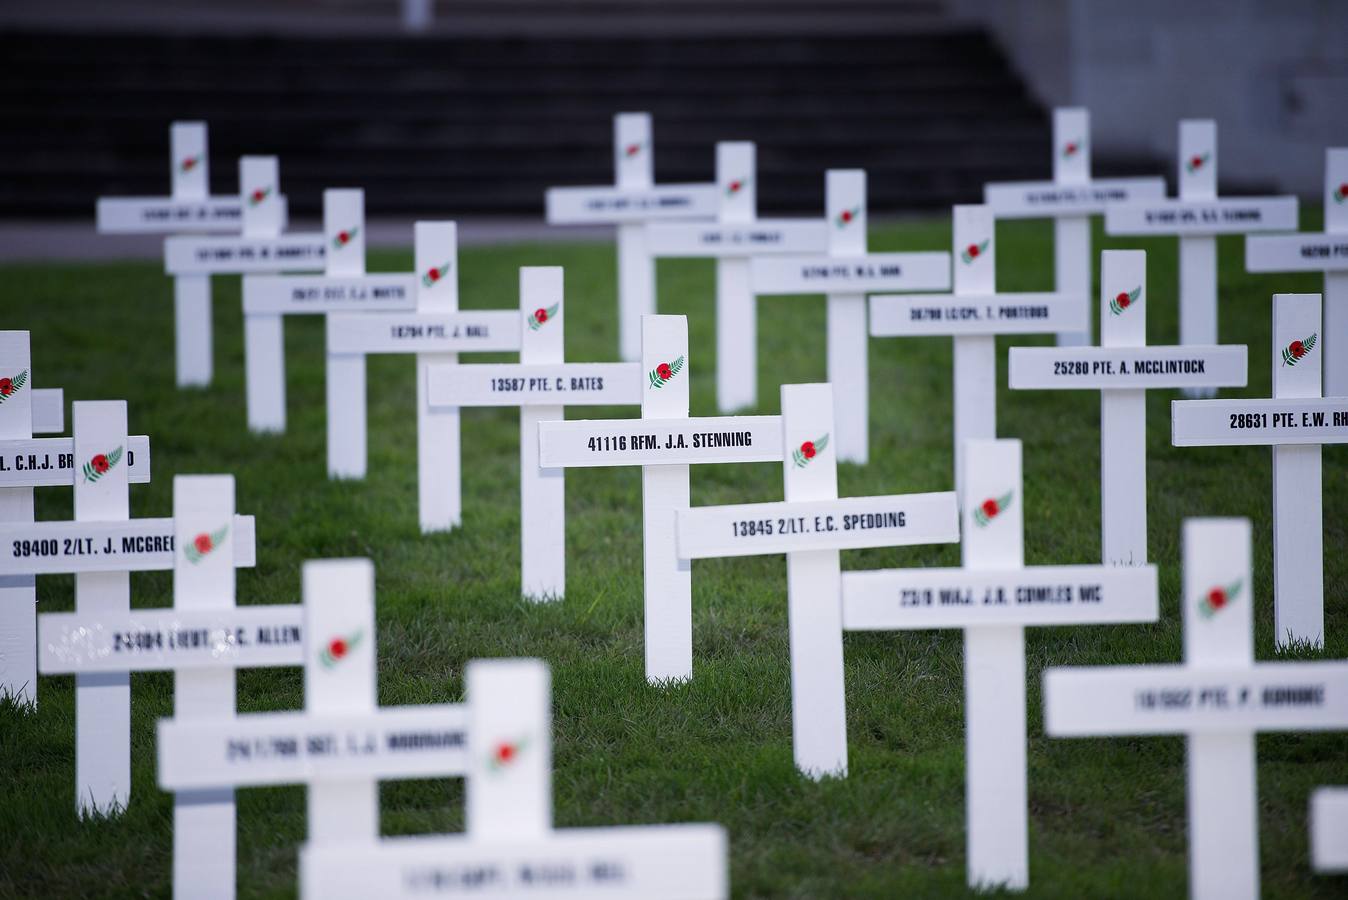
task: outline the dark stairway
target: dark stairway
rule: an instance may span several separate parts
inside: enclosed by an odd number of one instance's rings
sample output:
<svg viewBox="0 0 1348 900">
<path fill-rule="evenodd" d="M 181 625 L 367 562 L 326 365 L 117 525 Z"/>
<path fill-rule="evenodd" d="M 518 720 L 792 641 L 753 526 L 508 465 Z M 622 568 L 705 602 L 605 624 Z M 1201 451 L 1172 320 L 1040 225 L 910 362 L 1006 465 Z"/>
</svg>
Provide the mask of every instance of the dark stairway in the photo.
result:
<svg viewBox="0 0 1348 900">
<path fill-rule="evenodd" d="M 657 180 L 704 181 L 712 178 L 715 140 L 748 139 L 758 143 L 760 206 L 766 211 L 815 212 L 822 204 L 824 168 L 866 168 L 873 211 L 881 212 L 939 208 L 978 200 L 985 180 L 1048 177 L 1048 120 L 985 33 L 946 27 L 856 35 L 830 34 L 547 36 L 284 36 L 72 33 L 9 28 L 0 32 L 0 56 L 8 65 L 0 90 L 0 216 L 90 217 L 99 195 L 163 194 L 167 189 L 167 124 L 174 119 L 205 119 L 210 125 L 213 192 L 235 192 L 237 156 L 247 153 L 278 153 L 293 213 L 314 214 L 325 186 L 363 186 L 370 214 L 464 214 L 541 215 L 544 188 L 553 185 L 607 183 L 611 181 L 611 117 L 616 111 L 647 110 L 654 115 Z"/>
</svg>

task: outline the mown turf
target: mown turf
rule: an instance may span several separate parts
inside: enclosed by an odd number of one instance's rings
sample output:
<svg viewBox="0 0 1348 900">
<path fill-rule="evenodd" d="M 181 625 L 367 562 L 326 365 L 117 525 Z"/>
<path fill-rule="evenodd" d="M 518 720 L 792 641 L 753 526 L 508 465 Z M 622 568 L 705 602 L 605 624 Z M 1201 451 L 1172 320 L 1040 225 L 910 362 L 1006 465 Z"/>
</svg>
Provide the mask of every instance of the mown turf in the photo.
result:
<svg viewBox="0 0 1348 900">
<path fill-rule="evenodd" d="M 805 781 L 792 770 L 784 563 L 777 557 L 698 562 L 694 567 L 694 681 L 665 691 L 646 686 L 642 669 L 640 484 L 637 469 L 568 472 L 568 591 L 564 602 L 538 607 L 519 600 L 517 416 L 514 410 L 469 410 L 464 417 L 464 527 L 451 534 L 422 537 L 417 528 L 413 362 L 405 357 L 372 358 L 369 369 L 370 476 L 362 483 L 331 483 L 325 476 L 322 321 L 288 319 L 289 430 L 285 436 L 255 437 L 245 429 L 238 280 L 216 279 L 216 382 L 209 390 L 179 391 L 173 385 L 171 287 L 157 264 L 0 267 L 4 328 L 31 328 L 37 385 L 65 387 L 67 399 L 128 398 L 132 431 L 153 438 L 154 483 L 132 488 L 134 516 L 170 515 L 174 473 L 234 473 L 240 510 L 258 516 L 258 567 L 239 574 L 240 603 L 296 602 L 303 560 L 366 555 L 376 564 L 381 699 L 385 704 L 460 700 L 464 662 L 478 656 L 533 655 L 553 670 L 556 822 L 560 826 L 716 820 L 729 829 L 736 897 L 957 896 L 965 893 L 961 637 L 958 631 L 847 635 L 845 642 L 851 776 L 844 780 Z M 1179 533 L 1185 515 L 1245 515 L 1255 522 L 1256 655 L 1272 658 L 1270 451 L 1169 447 L 1169 391 L 1148 394 L 1150 557 L 1161 566 L 1162 618 L 1157 625 L 1035 629 L 1027 632 L 1031 897 L 1180 896 L 1186 889 L 1184 755 L 1181 739 L 1048 740 L 1042 730 L 1040 675 L 1045 666 L 1175 662 L 1180 658 Z M 171 713 L 171 676 L 134 678 L 134 796 L 123 816 L 80 822 L 73 813 L 73 679 L 42 678 L 37 714 L 0 707 L 0 895 L 166 895 L 170 890 L 171 800 L 155 786 L 154 721 Z M 1100 549 L 1098 393 L 999 391 L 999 433 L 1024 440 L 1026 553 L 1029 564 L 1098 562 Z M 950 340 L 936 338 L 871 341 L 871 465 L 840 469 L 842 496 L 950 488 Z M 1348 782 L 1348 735 L 1263 736 L 1258 740 L 1262 882 L 1266 897 L 1343 896 L 1348 879 L 1313 876 L 1308 863 L 1305 805 L 1315 785 Z M 617 347 L 612 246 L 507 246 L 461 252 L 463 306 L 514 307 L 521 264 L 566 266 L 569 360 L 611 360 Z M 239 885 L 242 896 L 286 896 L 294 893 L 296 848 L 306 835 L 301 787 L 239 792 Z M 772 298 L 760 301 L 760 413 L 777 412 L 779 384 L 824 380 L 823 300 Z M 1240 240 L 1221 240 L 1221 340 L 1250 345 L 1250 397 L 1270 392 L 1270 294 L 1320 288 L 1319 277 L 1246 276 Z M 688 260 L 660 264 L 661 311 L 689 315 L 694 415 L 714 415 L 712 264 Z M 1324 451 L 1326 657 L 1348 656 L 1346 448 Z M 383 786 L 383 831 L 392 834 L 460 830 L 463 821 L 461 783 L 429 780 Z M 999 287 L 1010 291 L 1050 287 L 1050 228 L 1039 222 L 999 227 Z M 1170 344 L 1177 338 L 1175 241 L 1102 241 L 1097 224 L 1096 245 L 1148 249 L 1148 340 Z M 694 504 L 780 500 L 778 465 L 696 467 L 692 479 Z M 244 671 L 238 677 L 240 711 L 294 708 L 303 704 L 299 670 Z M 877 228 L 873 249 L 947 249 L 948 218 Z M 845 568 L 958 564 L 956 546 L 844 553 Z M 133 575 L 134 605 L 168 605 L 169 574 Z M 39 579 L 41 609 L 72 609 L 72 578 Z M 69 491 L 40 491 L 39 518 L 68 518 Z M 374 253 L 372 269 L 407 269 L 410 253 Z"/>
</svg>

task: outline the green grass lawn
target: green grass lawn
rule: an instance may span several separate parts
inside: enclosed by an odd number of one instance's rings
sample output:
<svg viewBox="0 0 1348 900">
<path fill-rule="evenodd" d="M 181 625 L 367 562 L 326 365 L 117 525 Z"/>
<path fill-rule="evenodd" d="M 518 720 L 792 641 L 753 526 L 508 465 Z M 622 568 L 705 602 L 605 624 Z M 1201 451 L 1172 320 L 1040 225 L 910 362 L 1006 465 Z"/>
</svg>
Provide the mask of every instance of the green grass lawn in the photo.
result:
<svg viewBox="0 0 1348 900">
<path fill-rule="evenodd" d="M 796 775 L 792 762 L 784 559 L 777 557 L 700 561 L 694 565 L 694 681 L 656 690 L 643 680 L 640 475 L 636 468 L 568 472 L 568 596 L 549 606 L 519 600 L 518 417 L 513 408 L 464 412 L 464 528 L 425 537 L 417 529 L 413 362 L 407 357 L 372 357 L 369 367 L 370 476 L 361 484 L 326 480 L 322 321 L 287 319 L 289 430 L 284 436 L 251 436 L 245 423 L 238 279 L 215 280 L 216 381 L 208 391 L 174 388 L 172 289 L 159 264 L 0 266 L 5 328 L 30 328 L 37 386 L 63 386 L 67 400 L 127 398 L 131 431 L 152 436 L 154 483 L 132 487 L 133 516 L 169 516 L 175 473 L 234 473 L 238 511 L 257 515 L 258 567 L 239 573 L 239 603 L 297 603 L 303 560 L 364 555 L 376 564 L 380 702 L 387 705 L 461 700 L 464 663 L 479 656 L 541 656 L 553 670 L 557 826 L 716 821 L 728 828 L 736 897 L 961 896 L 965 891 L 961 635 L 958 631 L 845 636 L 850 777 L 814 783 Z M 1027 632 L 1031 897 L 1182 896 L 1186 889 L 1185 753 L 1180 738 L 1056 740 L 1043 735 L 1039 676 L 1046 666 L 1177 662 L 1181 655 L 1179 537 L 1184 516 L 1247 516 L 1255 523 L 1256 655 L 1272 659 L 1271 453 L 1265 448 L 1176 449 L 1169 446 L 1169 391 L 1149 392 L 1149 557 L 1160 566 L 1162 620 L 1157 625 L 1042 628 Z M 35 715 L 0 706 L 0 896 L 168 895 L 170 891 L 172 800 L 156 788 L 154 722 L 172 713 L 172 677 L 157 673 L 133 678 L 133 796 L 123 816 L 84 822 L 74 816 L 73 678 L 42 678 Z M 1026 559 L 1030 565 L 1100 561 L 1098 392 L 1008 392 L 1001 352 L 999 435 L 1024 440 Z M 841 496 L 951 488 L 950 339 L 871 341 L 871 465 L 840 467 Z M 1316 785 L 1348 783 L 1348 734 L 1266 735 L 1258 739 L 1261 864 L 1265 897 L 1343 897 L 1348 879 L 1315 876 L 1308 865 L 1307 798 Z M 611 244 L 478 248 L 460 253 L 462 306 L 515 308 L 519 265 L 552 264 L 566 267 L 568 360 L 611 360 L 617 352 L 613 251 Z M 295 893 L 297 848 L 307 834 L 302 787 L 238 792 L 240 895 L 285 896 Z M 1245 275 L 1241 240 L 1221 239 L 1221 341 L 1250 345 L 1250 387 L 1231 394 L 1269 396 L 1271 293 L 1320 290 L 1320 278 Z M 779 384 L 825 379 L 823 299 L 767 298 L 760 301 L 759 413 L 779 411 Z M 714 273 L 710 261 L 666 261 L 659 266 L 660 311 L 689 315 L 693 415 L 714 415 Z M 1347 447 L 1324 451 L 1326 657 L 1348 657 Z M 385 783 L 382 826 L 386 834 L 458 831 L 464 823 L 461 781 Z M 1051 287 L 1050 226 L 1015 222 L 999 227 L 999 287 L 1008 291 Z M 1095 246 L 1148 249 L 1148 340 L 1177 341 L 1175 240 L 1103 241 L 1097 222 Z M 694 467 L 691 494 L 696 505 L 781 500 L 780 465 Z M 240 712 L 296 708 L 303 704 L 299 669 L 241 671 L 237 680 Z M 957 545 L 843 553 L 846 569 L 959 564 Z M 872 249 L 948 249 L 948 218 L 877 228 Z M 134 606 L 169 605 L 170 573 L 132 575 Z M 39 578 L 40 609 L 72 610 L 72 577 Z M 38 518 L 69 518 L 70 491 L 39 491 Z M 371 269 L 409 269 L 411 252 L 372 254 Z M 572 417 L 631 415 L 632 410 L 575 410 Z M 1319 210 L 1310 210 L 1302 227 L 1319 228 Z"/>
</svg>

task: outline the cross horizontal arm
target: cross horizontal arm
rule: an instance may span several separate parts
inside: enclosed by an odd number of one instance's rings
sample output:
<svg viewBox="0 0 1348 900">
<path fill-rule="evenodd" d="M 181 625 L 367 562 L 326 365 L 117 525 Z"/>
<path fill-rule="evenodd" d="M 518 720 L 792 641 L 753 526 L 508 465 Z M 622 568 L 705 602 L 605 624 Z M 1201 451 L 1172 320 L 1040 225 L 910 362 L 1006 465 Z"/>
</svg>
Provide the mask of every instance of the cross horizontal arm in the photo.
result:
<svg viewBox="0 0 1348 900">
<path fill-rule="evenodd" d="M 784 502 L 702 507 L 679 510 L 676 514 L 677 544 L 680 558 L 691 559 L 772 554 L 804 550 L 848 549 L 955 542 L 959 541 L 959 523 L 954 491 L 799 502 Z"/>
<path fill-rule="evenodd" d="M 1323 233 L 1317 234 L 1300 233 L 1287 235 L 1247 235 L 1245 251 L 1247 272 L 1340 271 L 1348 270 L 1348 235 Z"/>
<path fill-rule="evenodd" d="M 1258 663 L 1248 667 L 1166 666 L 1070 667 L 1049 669 L 1044 676 L 1045 731 L 1052 736 L 1148 735 L 1348 729 L 1348 662 L 1314 662 Z"/>
<path fill-rule="evenodd" d="M 546 221 L 550 224 L 591 224 L 637 222 L 664 219 L 715 218 L 720 208 L 720 191 L 716 184 L 691 183 L 687 184 L 664 184 L 638 188 L 610 186 L 551 187 L 546 193 Z"/>
<path fill-rule="evenodd" d="M 558 421 L 539 423 L 540 464 L 543 468 L 762 462 L 781 462 L 784 455 L 781 416 L 728 416 L 692 418 Z"/>
<path fill-rule="evenodd" d="M 96 207 L 96 228 L 99 233 L 127 233 L 158 234 L 188 232 L 218 232 L 239 231 L 242 226 L 242 200 L 235 195 L 197 200 L 176 199 L 168 197 L 130 197 L 98 199 Z"/>
<path fill-rule="evenodd" d="M 736 258 L 762 255 L 820 253 L 827 252 L 829 240 L 829 225 L 824 219 L 760 219 L 746 224 L 685 222 L 652 224 L 647 231 L 647 245 L 653 255 L 661 257 L 725 257 Z"/>
<path fill-rule="evenodd" d="M 485 407 L 542 405 L 581 406 L 638 405 L 645 382 L 644 373 L 638 363 L 558 363 L 554 364 L 526 364 L 430 365 L 427 370 L 428 400 L 431 407 Z"/>
<path fill-rule="evenodd" d="M 80 467 L 74 459 L 74 440 L 71 436 L 0 441 L 0 487 L 36 486 L 73 486 L 82 475 Z M 147 483 L 151 477 L 150 439 L 144 435 L 128 436 L 128 480 L 132 483 Z"/>
<path fill-rule="evenodd" d="M 0 575 L 43 574 L 169 570 L 174 567 L 175 543 L 173 518 L 149 518 L 118 521 L 51 521 L 0 524 Z M 230 527 L 229 542 L 236 568 L 255 566 L 255 521 L 252 515 L 235 515 Z"/>
<path fill-rule="evenodd" d="M 169 237 L 165 241 L 165 272 L 170 275 L 219 274 L 256 272 L 321 271 L 324 267 L 327 241 L 323 233 L 282 235 L 274 237 L 250 237 L 226 235 Z"/>
<path fill-rule="evenodd" d="M 963 628 L 990 625 L 1042 626 L 1156 621 L 1158 617 L 1157 572 L 1155 566 L 1109 567 L 1094 565 L 1065 565 L 1003 569 L 928 568 L 844 572 L 842 579 L 843 629 L 848 630 L 897 630 Z"/>
<path fill-rule="evenodd" d="M 1329 397 L 1309 399 L 1257 399 L 1172 401 L 1172 445 L 1177 446 L 1200 446 L 1330 444 L 1348 443 L 1348 397 Z"/>
<path fill-rule="evenodd" d="M 230 609 L 177 610 L 173 609 L 143 609 L 120 615 L 92 615 L 81 613 L 47 613 L 38 617 L 39 668 L 44 675 L 100 671 L 158 671 L 229 665 L 240 667 L 303 665 L 303 608 L 298 605 L 260 605 Z"/>
<path fill-rule="evenodd" d="M 1160 200 L 1110 205 L 1105 211 L 1105 232 L 1111 235 L 1180 235 L 1186 236 L 1248 233 L 1262 231 L 1295 231 L 1298 227 L 1298 202 L 1295 196 L 1275 196 L 1271 197 L 1249 197 L 1190 200 L 1171 198 Z"/>
<path fill-rule="evenodd" d="M 475 311 L 449 312 L 377 312 L 336 314 L 329 317 L 327 325 L 327 352 L 331 354 L 368 354 L 443 353 L 519 351 L 521 344 L 520 314 L 515 311 Z"/>
<path fill-rule="evenodd" d="M 877 253 L 853 256 L 754 257 L 750 263 L 752 288 L 755 294 L 866 293 L 887 291 L 946 290 L 951 285 L 950 254 L 943 252 L 907 252 L 903 253 Z"/>
<path fill-rule="evenodd" d="M 1008 381 L 1011 389 L 1116 390 L 1159 388 L 1244 386 L 1247 382 L 1247 348 L 1243 346 L 1148 346 L 1132 348 L 1093 347 L 1012 347 L 1009 352 Z"/>
<path fill-rule="evenodd" d="M 872 336 L 1023 334 L 1062 331 L 1086 331 L 1090 324 L 1089 306 L 1084 295 L 1050 292 L 1008 292 L 988 294 L 926 294 L 878 295 L 870 297 L 869 316 L 869 331 Z"/>
<path fill-rule="evenodd" d="M 383 780 L 459 776 L 468 771 L 467 740 L 468 709 L 460 703 L 382 708 L 372 713 L 326 714 L 299 711 L 248 714 L 230 719 L 187 721 L 161 719 L 158 724 L 159 786 L 170 791 L 197 789 L 292 784 L 348 777 Z"/>
<path fill-rule="evenodd" d="M 995 218 L 1041 218 L 1096 215 L 1104 212 L 1107 204 L 1139 200 L 1159 200 L 1165 197 L 1165 181 L 1158 177 L 1135 177 L 1131 178 L 1096 179 L 1082 185 L 1064 185 L 1052 181 L 987 183 L 984 187 L 984 203 L 992 207 Z"/>
<path fill-rule="evenodd" d="M 399 837 L 359 846 L 309 845 L 301 850 L 300 876 L 304 898 L 377 897 L 386 900 L 445 892 L 486 893 L 514 896 L 601 896 L 610 900 L 719 900 L 729 895 L 726 867 L 726 834 L 720 826 L 690 824 L 567 829 L 511 840 L 464 835 Z M 561 885 L 556 894 L 538 885 L 553 878 Z"/>
<path fill-rule="evenodd" d="M 416 275 L 409 273 L 375 273 L 364 275 L 337 277 L 322 275 L 255 275 L 245 277 L 243 285 L 243 309 L 245 314 L 323 314 L 340 311 L 381 311 L 414 309 L 416 305 Z"/>
</svg>

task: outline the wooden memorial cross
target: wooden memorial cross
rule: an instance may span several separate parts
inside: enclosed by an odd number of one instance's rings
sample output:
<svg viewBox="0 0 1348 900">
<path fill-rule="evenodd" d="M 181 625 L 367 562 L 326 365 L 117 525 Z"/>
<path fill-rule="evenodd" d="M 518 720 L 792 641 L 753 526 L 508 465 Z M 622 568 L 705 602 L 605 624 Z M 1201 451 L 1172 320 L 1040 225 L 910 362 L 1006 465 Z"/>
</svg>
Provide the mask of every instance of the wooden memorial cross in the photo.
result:
<svg viewBox="0 0 1348 900">
<path fill-rule="evenodd" d="M 783 458 L 780 416 L 689 417 L 689 359 L 686 317 L 660 315 L 643 319 L 642 417 L 638 419 L 546 421 L 539 424 L 539 466 L 545 469 L 575 467 L 642 466 L 642 490 L 645 671 L 648 681 L 655 684 L 692 678 L 692 623 L 691 568 L 687 559 L 679 559 L 675 542 L 675 511 L 689 506 L 689 464 L 775 462 Z"/>
<path fill-rule="evenodd" d="M 73 467 L 61 467 L 62 456 L 52 457 L 53 440 L 32 440 L 35 434 L 58 434 L 64 430 L 64 397 L 60 389 L 35 389 L 31 365 L 30 336 L 28 331 L 0 331 L 0 522 L 32 522 L 34 518 L 33 486 L 51 484 L 74 485 Z M 36 612 L 35 580 L 30 576 L 0 577 L 0 697 L 7 697 L 24 707 L 34 707 L 37 701 Z M 64 439 L 67 455 L 70 450 L 70 439 Z"/>
<path fill-rule="evenodd" d="M 127 409 L 125 401 L 74 402 L 73 407 L 73 439 L 48 442 L 47 463 L 56 457 L 67 473 L 74 472 L 74 520 L 0 524 L 0 577 L 75 573 L 75 614 L 91 620 L 115 619 L 129 614 L 129 572 L 173 569 L 174 523 L 172 519 L 129 519 L 129 482 L 149 480 L 149 456 L 147 439 L 127 437 Z M 112 813 L 126 806 L 130 790 L 130 708 L 129 671 L 88 671 L 76 674 L 76 804 L 81 813 Z M 252 517 L 241 517 L 234 522 L 236 541 L 235 565 L 253 565 Z M 48 650 L 44 645 L 39 660 L 44 672 Z"/>
<path fill-rule="evenodd" d="M 647 231 L 649 222 L 690 219 L 710 220 L 716 218 L 721 203 L 717 184 L 654 184 L 652 127 L 650 113 L 620 113 L 614 116 L 614 186 L 554 187 L 546 191 L 546 222 L 556 225 L 579 224 L 617 224 L 618 310 L 620 359 L 639 362 L 642 351 L 642 316 L 656 313 L 655 266 L 648 244 Z"/>
<path fill-rule="evenodd" d="M 245 208 L 242 196 L 210 196 L 206 123 L 202 122 L 173 122 L 170 128 L 170 157 L 171 197 L 98 198 L 96 209 L 97 232 L 106 233 L 166 234 L 241 231 Z M 208 386 L 212 378 L 211 296 L 209 276 L 202 274 L 175 276 L 176 375 L 178 387 Z M 285 212 L 284 200 L 280 197 L 282 220 Z"/>
<path fill-rule="evenodd" d="M 1324 206 L 1324 232 L 1281 235 L 1250 235 L 1246 237 L 1246 269 L 1250 272 L 1279 272 L 1318 271 L 1324 273 L 1323 335 L 1329 349 L 1323 360 L 1324 396 L 1348 396 L 1348 147 L 1327 149 Z"/>
<path fill-rule="evenodd" d="M 1030 219 L 1052 217 L 1054 228 L 1054 290 L 1073 296 L 1089 296 L 1092 284 L 1091 216 L 1102 214 L 1109 204 L 1137 200 L 1159 200 L 1165 197 L 1165 183 L 1161 177 L 1091 178 L 1091 147 L 1089 111 L 1084 108 L 1056 108 L 1053 112 L 1052 135 L 1052 181 L 986 183 L 983 201 L 993 209 L 995 218 Z M 1059 331 L 1058 345 L 1089 345 L 1092 341 L 1089 303 L 1085 304 L 1085 329 Z"/>
<path fill-rule="evenodd" d="M 960 260 L 954 266 L 953 294 L 874 295 L 870 300 L 869 330 L 872 337 L 952 335 L 953 341 L 954 474 L 957 493 L 960 489 L 962 448 L 968 440 L 996 438 L 997 334 L 1028 334 L 1052 331 L 1071 333 L 1090 331 L 1090 317 L 1086 294 L 1078 297 L 1065 292 L 998 293 L 995 286 L 996 237 L 993 209 L 985 205 L 958 205 L 953 208 L 953 255 Z"/>
<path fill-rule="evenodd" d="M 280 195 L 278 159 L 273 156 L 244 156 L 239 161 L 240 204 L 242 209 L 242 233 L 237 235 L 174 235 L 164 240 L 165 271 L 176 278 L 230 274 L 277 272 L 321 272 L 324 268 L 326 241 L 323 233 L 282 234 L 287 216 L 284 198 Z"/>
<path fill-rule="evenodd" d="M 67 613 L 40 616 L 42 674 L 123 674 L 132 672 L 173 671 L 175 714 L 179 720 L 233 716 L 235 709 L 235 669 L 247 667 L 296 666 L 303 664 L 303 619 L 300 605 L 235 606 L 235 569 L 240 551 L 251 557 L 254 548 L 237 546 L 240 538 L 252 542 L 252 527 L 237 528 L 233 476 L 177 476 L 174 480 L 174 515 L 170 522 L 174 577 L 173 607 L 166 609 L 138 609 L 106 614 Z M 196 897 L 206 890 L 228 898 L 235 894 L 235 804 L 232 790 L 181 791 L 174 799 L 174 884 L 177 897 Z M 97 741 L 97 736 L 79 732 L 77 743 Z"/>
<path fill-rule="evenodd" d="M 1157 571 L 1152 565 L 1129 568 L 1092 565 L 1025 566 L 1023 530 L 1024 492 L 1019 440 L 973 440 L 962 453 L 966 491 L 961 501 L 963 567 L 856 571 L 842 574 L 842 627 L 849 632 L 959 628 L 964 631 L 964 702 L 966 729 L 966 809 L 967 879 L 970 887 L 1024 890 L 1029 884 L 1025 652 L 1025 627 L 1151 622 L 1158 618 Z"/>
<path fill-rule="evenodd" d="M 1253 593 L 1250 522 L 1245 519 L 1187 519 L 1183 529 L 1183 597 L 1184 661 L 1182 665 L 1050 668 L 1043 675 L 1045 733 L 1053 737 L 1186 735 L 1189 893 L 1200 900 L 1253 900 L 1259 896 L 1259 866 L 1255 739 L 1256 733 L 1348 730 L 1348 661 L 1256 663 L 1253 651 Z"/>
<path fill-rule="evenodd" d="M 757 215 L 756 147 L 752 142 L 723 142 L 716 144 L 716 165 L 719 211 L 716 223 L 690 222 L 653 223 L 647 227 L 648 247 L 654 257 L 716 257 L 716 362 L 718 410 L 725 414 L 757 405 L 757 328 L 756 301 L 750 282 L 750 257 L 767 255 L 817 253 L 828 251 L 830 235 L 826 219 L 759 219 Z"/>
<path fill-rule="evenodd" d="M 324 191 L 324 272 L 316 275 L 244 275 L 242 289 L 245 324 L 245 377 L 248 425 L 255 432 L 284 432 L 286 421 L 285 364 L 282 316 L 294 314 L 326 314 L 343 311 L 407 311 L 415 308 L 417 276 L 411 273 L 366 273 L 363 190 L 357 189 L 330 189 Z M 363 358 L 343 361 L 340 386 L 347 394 L 365 396 L 365 371 Z M 327 372 L 328 391 L 332 391 L 336 380 L 332 371 Z"/>
<path fill-rule="evenodd" d="M 1101 457 L 1102 561 L 1112 565 L 1138 565 L 1147 562 L 1146 443 L 1145 397 L 1147 389 L 1204 386 L 1245 386 L 1247 377 L 1246 346 L 1147 346 L 1146 341 L 1146 259 L 1144 251 L 1103 251 L 1100 280 L 1101 347 L 1032 348 L 1014 347 L 1009 350 L 1009 385 L 1011 389 L 1094 390 L 1101 391 Z"/>
<path fill-rule="evenodd" d="M 1312 793 L 1310 805 L 1311 860 L 1314 870 L 1326 873 L 1348 873 L 1348 788 L 1340 787 L 1335 788 L 1323 787 Z"/>
<path fill-rule="evenodd" d="M 719 825 L 697 824 L 555 829 L 552 806 L 552 753 L 549 672 L 544 662 L 530 659 L 471 660 L 464 672 L 469 703 L 465 762 L 466 834 L 385 838 L 350 844 L 311 842 L 300 851 L 300 896 L 317 900 L 418 897 L 440 892 L 456 895 L 605 897 L 615 900 L 719 900 L 729 896 L 726 834 Z"/>
<path fill-rule="evenodd" d="M 423 532 L 450 530 L 461 523 L 460 425 L 458 408 L 430 406 L 425 377 L 430 365 L 455 365 L 460 352 L 514 351 L 520 348 L 522 323 L 515 312 L 506 310 L 459 310 L 456 224 L 452 222 L 418 222 L 415 226 L 415 310 L 335 313 L 327 316 L 327 429 L 328 473 L 331 478 L 364 478 L 367 468 L 366 354 L 416 354 L 419 512 Z"/>
<path fill-rule="evenodd" d="M 520 312 L 515 320 L 519 336 L 520 363 L 474 365 L 436 364 L 426 367 L 424 388 L 427 406 L 433 412 L 461 407 L 512 406 L 520 407 L 520 480 L 521 584 L 523 597 L 538 600 L 563 598 L 565 590 L 565 469 L 539 467 L 538 423 L 563 419 L 566 406 L 640 405 L 645 378 L 639 363 L 565 363 L 563 337 L 566 315 L 563 293 L 563 270 L 559 267 L 521 267 L 519 280 Z M 421 478 L 431 469 L 443 477 L 435 465 L 445 466 L 442 449 L 431 447 Z M 459 477 L 455 473 L 452 484 L 457 493 Z"/>
<path fill-rule="evenodd" d="M 1294 643 L 1324 647 L 1323 526 L 1321 444 L 1348 444 L 1348 398 L 1322 398 L 1321 361 L 1325 354 L 1321 323 L 1321 299 L 1319 294 L 1277 294 L 1273 301 L 1272 399 L 1172 401 L 1172 445 L 1179 446 L 1273 445 L 1274 628 L 1276 644 L 1280 649 Z"/>
<path fill-rule="evenodd" d="M 837 443 L 835 448 L 839 461 L 866 464 L 868 457 L 868 349 L 866 293 L 948 290 L 951 284 L 950 255 L 943 252 L 867 253 L 866 174 L 861 170 L 831 170 L 826 173 L 826 216 L 829 222 L 829 251 L 821 256 L 755 257 L 751 262 L 751 278 L 754 294 L 827 293 L 827 379 L 835 388 Z"/>
<path fill-rule="evenodd" d="M 782 467 L 786 502 L 686 508 L 676 512 L 678 553 L 682 560 L 786 553 L 791 674 L 793 747 L 796 767 L 810 778 L 847 775 L 847 755 L 841 615 L 840 550 L 850 549 L 958 542 L 959 532 L 955 495 L 951 492 L 838 498 L 832 386 L 827 384 L 784 385 L 781 389 Z"/>
<path fill-rule="evenodd" d="M 1180 345 L 1210 346 L 1217 343 L 1217 235 L 1270 231 L 1295 231 L 1298 226 L 1298 204 L 1296 196 L 1221 198 L 1217 196 L 1217 134 L 1214 120 L 1183 120 L 1179 123 L 1178 198 L 1148 200 L 1110 205 L 1105 216 L 1106 233 L 1117 236 L 1177 235 L 1179 239 L 1179 285 Z M 1215 386 L 1189 385 L 1184 392 L 1189 397 L 1213 397 L 1216 392 Z"/>
</svg>

